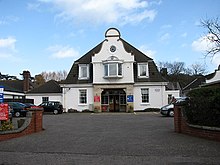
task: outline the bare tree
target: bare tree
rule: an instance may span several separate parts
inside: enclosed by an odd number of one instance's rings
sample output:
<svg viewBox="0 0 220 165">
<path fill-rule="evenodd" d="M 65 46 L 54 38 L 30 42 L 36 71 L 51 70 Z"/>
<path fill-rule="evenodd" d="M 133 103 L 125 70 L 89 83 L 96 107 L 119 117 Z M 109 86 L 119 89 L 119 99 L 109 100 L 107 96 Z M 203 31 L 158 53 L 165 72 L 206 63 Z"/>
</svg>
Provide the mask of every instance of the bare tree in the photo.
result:
<svg viewBox="0 0 220 165">
<path fill-rule="evenodd" d="M 168 62 L 159 62 L 158 65 L 159 70 L 161 70 L 163 68 L 167 68 L 167 70 L 168 74 L 173 75 L 177 75 L 181 73 L 184 73 L 185 67 L 185 63 L 183 62 L 172 62 L 174 63 Z"/>
<path fill-rule="evenodd" d="M 185 64 L 184 62 L 175 62 L 173 63 L 172 64 L 170 70 L 171 74 L 176 75 L 177 75 L 184 72 Z"/>
<path fill-rule="evenodd" d="M 193 64 L 192 64 L 190 68 L 192 76 L 193 75 L 202 75 L 206 73 L 207 71 L 206 70 L 206 66 L 200 63 L 195 63 Z"/>
<path fill-rule="evenodd" d="M 194 63 L 188 67 L 185 67 L 185 63 L 183 62 L 158 62 L 158 69 L 162 72 L 160 73 L 164 72 L 164 68 L 166 68 L 167 74 L 170 75 L 177 75 L 181 74 L 192 75 L 203 75 L 207 73 L 206 66 L 207 65 L 197 62 Z"/>
<path fill-rule="evenodd" d="M 47 72 L 45 71 L 41 73 L 41 74 L 45 80 L 45 81 L 54 80 L 59 81 L 63 80 L 67 77 L 67 73 L 64 69 L 63 71 L 59 71 L 55 72 L 56 71 L 51 72 Z"/>
<path fill-rule="evenodd" d="M 214 55 L 220 52 L 220 23 L 218 18 L 214 19 L 210 19 L 204 20 L 201 21 L 202 28 L 203 27 L 207 29 L 206 39 L 208 39 L 208 41 L 212 44 L 211 47 L 208 48 L 206 56 L 210 55 L 211 57 L 216 56 Z"/>
</svg>

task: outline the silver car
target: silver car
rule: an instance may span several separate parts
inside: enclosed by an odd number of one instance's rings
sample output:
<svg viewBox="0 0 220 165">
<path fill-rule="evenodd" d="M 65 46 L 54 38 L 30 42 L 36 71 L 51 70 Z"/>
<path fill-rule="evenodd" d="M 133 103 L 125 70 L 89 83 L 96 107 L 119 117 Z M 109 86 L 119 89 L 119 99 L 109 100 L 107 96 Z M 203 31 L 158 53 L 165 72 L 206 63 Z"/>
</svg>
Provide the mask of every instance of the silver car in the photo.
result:
<svg viewBox="0 0 220 165">
<path fill-rule="evenodd" d="M 189 98 L 186 97 L 177 97 L 179 98 L 175 98 L 175 102 L 173 102 L 169 104 L 162 107 L 161 106 L 160 113 L 165 116 L 169 116 L 173 117 L 174 115 L 174 104 L 180 104 L 184 102 Z"/>
<path fill-rule="evenodd" d="M 169 116 L 173 117 L 174 115 L 174 104 L 173 103 L 171 104 L 166 105 L 162 107 L 161 106 L 160 113 L 165 116 Z"/>
</svg>

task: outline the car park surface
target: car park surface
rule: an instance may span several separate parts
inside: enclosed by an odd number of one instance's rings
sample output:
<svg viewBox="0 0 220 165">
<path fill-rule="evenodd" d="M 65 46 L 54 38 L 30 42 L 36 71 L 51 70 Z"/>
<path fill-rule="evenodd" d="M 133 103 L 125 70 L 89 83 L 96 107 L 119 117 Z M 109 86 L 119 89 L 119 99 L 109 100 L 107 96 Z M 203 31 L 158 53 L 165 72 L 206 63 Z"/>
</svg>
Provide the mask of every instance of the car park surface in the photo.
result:
<svg viewBox="0 0 220 165">
<path fill-rule="evenodd" d="M 34 134 L 15 139 L 0 142 L 0 164 L 68 164 L 110 164 L 165 164 L 219 164 L 220 160 L 220 143 L 217 142 L 176 133 L 174 131 L 173 118 L 167 118 L 162 116 L 158 113 L 152 112 L 148 113 L 77 113 L 57 115 L 44 115 L 43 125 L 45 130 L 39 133 Z"/>
</svg>

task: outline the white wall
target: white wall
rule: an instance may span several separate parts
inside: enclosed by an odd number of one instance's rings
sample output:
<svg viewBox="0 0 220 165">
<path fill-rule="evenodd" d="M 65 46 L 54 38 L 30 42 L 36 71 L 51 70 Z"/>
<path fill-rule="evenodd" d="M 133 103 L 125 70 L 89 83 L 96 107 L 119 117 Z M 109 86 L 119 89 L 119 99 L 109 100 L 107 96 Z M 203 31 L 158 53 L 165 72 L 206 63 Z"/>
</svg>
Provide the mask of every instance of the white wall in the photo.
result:
<svg viewBox="0 0 220 165">
<path fill-rule="evenodd" d="M 7 91 L 3 91 L 4 96 L 3 97 L 8 99 L 12 99 L 14 95 L 16 97 L 21 97 L 25 96 L 24 93 L 11 92 Z"/>
<path fill-rule="evenodd" d="M 60 94 L 53 93 L 49 93 L 47 94 L 34 94 L 36 95 L 32 94 L 27 94 L 26 97 L 28 99 L 34 99 L 34 104 L 37 105 L 41 104 L 42 102 L 42 97 L 49 97 L 49 101 L 60 101 L 62 104 L 62 96 L 61 92 Z"/>
<path fill-rule="evenodd" d="M 218 81 L 220 81 L 220 70 L 216 70 L 215 76 L 212 78 L 208 80 L 206 80 L 206 83 L 212 83 Z"/>
<path fill-rule="evenodd" d="M 163 85 L 156 85 L 150 84 L 152 85 L 145 85 L 135 86 L 134 89 L 134 110 L 143 110 L 147 108 L 161 108 L 165 103 L 165 96 L 164 98 L 165 92 L 165 86 Z M 143 104 L 141 100 L 141 88 L 149 88 L 149 103 L 145 103 Z"/>
<path fill-rule="evenodd" d="M 81 111 L 87 109 L 89 109 L 91 105 L 89 104 L 93 104 L 94 100 L 93 99 L 93 88 L 91 87 L 73 87 L 69 88 L 63 88 L 63 103 L 64 109 L 65 107 L 67 112 L 69 108 L 70 109 L 76 109 L 77 111 Z M 81 105 L 83 104 L 79 104 L 79 90 L 81 90 L 82 89 L 86 89 L 87 91 L 87 104 Z"/>
<path fill-rule="evenodd" d="M 122 78 L 104 78 L 104 67 L 103 63 L 93 63 L 93 82 L 94 84 L 98 84 L 102 83 L 103 84 L 120 83 L 132 83 L 134 82 L 133 69 L 133 63 L 125 63 L 125 61 L 122 65 Z"/>
<path fill-rule="evenodd" d="M 180 91 L 178 90 L 166 90 L 165 93 L 164 97 L 165 96 L 164 100 L 165 98 L 165 104 L 164 105 L 170 104 L 168 102 L 168 96 L 171 95 L 175 97 L 175 98 L 180 97 Z"/>
<path fill-rule="evenodd" d="M 92 58 L 93 68 L 93 82 L 94 84 L 101 83 L 105 84 L 118 83 L 133 83 L 134 81 L 133 70 L 134 56 L 130 54 L 132 53 L 127 53 L 124 48 L 122 41 L 118 40 L 120 38 L 118 37 L 109 37 L 108 39 L 103 42 L 101 51 L 93 56 Z M 116 57 L 121 61 L 123 62 L 122 67 L 122 78 L 112 79 L 107 79 L 103 78 L 104 76 L 104 68 L 103 61 L 108 59 L 108 58 L 112 56 L 114 56 Z M 112 53 L 111 51 L 110 53 L 110 48 L 112 45 L 116 46 L 116 51 Z"/>
</svg>

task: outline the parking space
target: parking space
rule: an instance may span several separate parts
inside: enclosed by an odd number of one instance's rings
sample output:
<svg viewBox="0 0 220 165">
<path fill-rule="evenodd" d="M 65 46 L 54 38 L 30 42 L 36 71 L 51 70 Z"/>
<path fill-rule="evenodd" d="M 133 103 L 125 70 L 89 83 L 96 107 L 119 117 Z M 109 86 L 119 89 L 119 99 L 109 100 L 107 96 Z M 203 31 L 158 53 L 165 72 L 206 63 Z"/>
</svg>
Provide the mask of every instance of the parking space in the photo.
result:
<svg viewBox="0 0 220 165">
<path fill-rule="evenodd" d="M 220 160 L 220 143 L 203 139 L 175 133 L 173 125 L 173 118 L 169 117 L 163 117 L 158 113 L 149 113 L 96 113 L 92 114 L 88 113 L 78 113 L 55 115 L 44 115 L 43 125 L 45 130 L 39 133 L 34 134 L 11 140 L 0 142 L 0 164 L 87 164 L 219 164 Z"/>
</svg>

